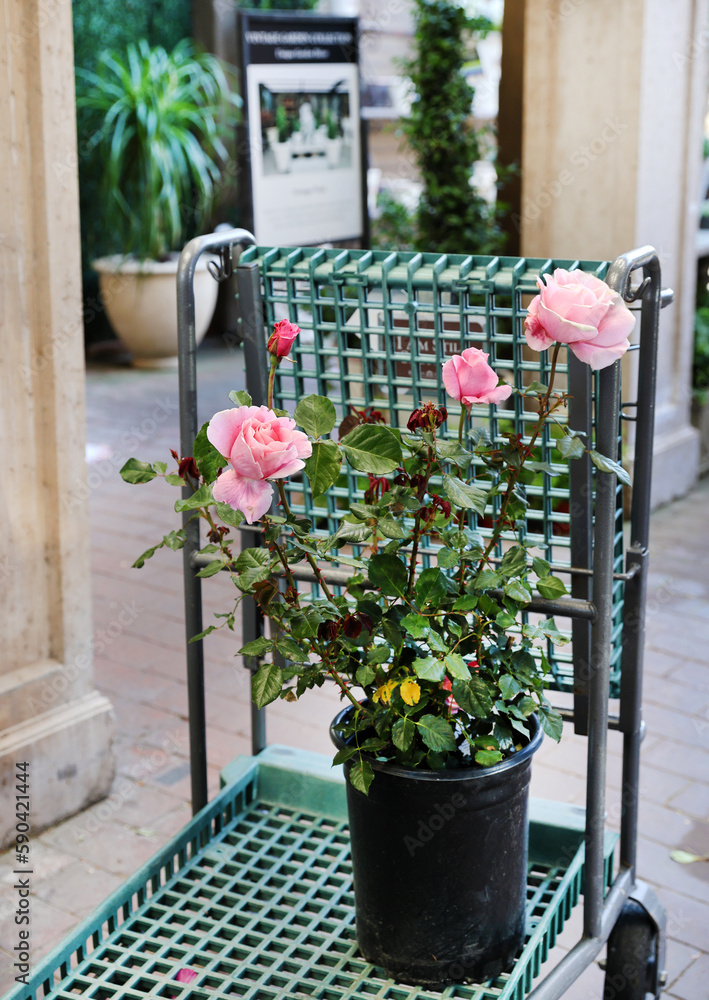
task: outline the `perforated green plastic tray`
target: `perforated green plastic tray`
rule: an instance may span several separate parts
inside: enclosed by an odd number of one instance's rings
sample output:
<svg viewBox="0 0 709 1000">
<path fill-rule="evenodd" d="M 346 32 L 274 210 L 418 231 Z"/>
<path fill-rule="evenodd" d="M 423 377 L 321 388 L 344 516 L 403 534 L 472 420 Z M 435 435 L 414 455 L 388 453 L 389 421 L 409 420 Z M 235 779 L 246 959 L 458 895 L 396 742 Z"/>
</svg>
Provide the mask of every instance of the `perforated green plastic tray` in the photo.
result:
<svg viewBox="0 0 709 1000">
<path fill-rule="evenodd" d="M 257 758 L 239 758 L 223 772 L 224 789 L 193 821 L 33 970 L 28 986 L 19 985 L 5 1000 L 88 997 L 94 1000 L 136 1000 L 147 997 L 205 1000 L 222 996 L 255 1000 L 290 1000 L 294 998 L 394 1000 L 522 1000 L 580 896 L 583 876 L 583 809 L 533 800 L 531 812 L 526 944 L 512 971 L 488 984 L 451 986 L 439 991 L 396 984 L 359 957 L 354 930 L 354 910 L 343 778 L 326 757 L 272 745 Z M 610 881 L 614 836 L 606 835 L 606 881 Z M 180 969 L 192 969 L 197 975 L 187 984 L 175 980 Z"/>
</svg>

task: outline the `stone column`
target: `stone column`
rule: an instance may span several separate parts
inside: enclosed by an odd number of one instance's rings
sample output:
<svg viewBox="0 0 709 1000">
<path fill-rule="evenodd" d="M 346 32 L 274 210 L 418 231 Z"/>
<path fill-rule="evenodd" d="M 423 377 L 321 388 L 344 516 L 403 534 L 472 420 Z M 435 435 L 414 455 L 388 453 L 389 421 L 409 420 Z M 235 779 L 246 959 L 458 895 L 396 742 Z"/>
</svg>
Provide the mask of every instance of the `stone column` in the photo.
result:
<svg viewBox="0 0 709 1000">
<path fill-rule="evenodd" d="M 0 232 L 0 453 L 3 457 L 0 489 L 0 845 L 13 839 L 15 824 L 14 791 L 15 763 L 28 761 L 31 824 L 34 832 L 75 812 L 108 793 L 114 771 L 112 747 L 113 722 L 110 703 L 93 688 L 87 502 L 75 493 L 76 470 L 84 467 L 84 371 L 71 4 L 62 0 L 0 0 Z"/>
<path fill-rule="evenodd" d="M 653 504 L 658 505 L 684 493 L 697 478 L 698 438 L 689 422 L 691 362 L 696 271 L 695 239 L 698 222 L 698 195 L 702 150 L 702 122 L 706 98 L 706 0 L 690 0 L 669 6 L 662 0 L 526 0 L 524 27 L 524 104 L 521 206 L 518 221 L 523 255 L 564 258 L 611 259 L 620 253 L 647 243 L 656 247 L 662 261 L 663 285 L 675 288 L 676 303 L 662 314 L 659 352 Z M 632 384 L 632 358 L 627 359 L 628 377 Z"/>
</svg>

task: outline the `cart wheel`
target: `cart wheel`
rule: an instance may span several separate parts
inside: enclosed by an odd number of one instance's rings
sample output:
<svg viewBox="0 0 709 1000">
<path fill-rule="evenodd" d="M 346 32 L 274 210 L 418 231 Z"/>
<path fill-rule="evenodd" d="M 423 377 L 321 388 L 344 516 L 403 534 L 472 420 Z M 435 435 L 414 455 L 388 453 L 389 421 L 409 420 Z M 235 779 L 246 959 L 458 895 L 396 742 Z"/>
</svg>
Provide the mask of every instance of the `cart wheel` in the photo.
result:
<svg viewBox="0 0 709 1000">
<path fill-rule="evenodd" d="M 609 937 L 608 944 L 603 1000 L 644 1000 L 648 997 L 660 997 L 654 991 L 657 956 L 658 935 L 655 927 L 644 908 L 633 900 L 627 900 Z"/>
</svg>

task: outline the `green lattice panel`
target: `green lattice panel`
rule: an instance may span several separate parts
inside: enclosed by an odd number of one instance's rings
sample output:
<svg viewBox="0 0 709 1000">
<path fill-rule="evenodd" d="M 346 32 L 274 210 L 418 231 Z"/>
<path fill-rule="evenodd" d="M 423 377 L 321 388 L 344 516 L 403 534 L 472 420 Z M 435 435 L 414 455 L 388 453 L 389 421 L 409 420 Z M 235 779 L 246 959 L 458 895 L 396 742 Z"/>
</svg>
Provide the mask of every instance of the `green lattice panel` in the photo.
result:
<svg viewBox="0 0 709 1000">
<path fill-rule="evenodd" d="M 226 789 L 179 835 L 34 971 L 30 988 L 17 988 L 6 1000 L 45 996 L 67 1000 L 78 996 L 102 1000 L 140 1000 L 147 997 L 197 998 L 232 997 L 247 1000 L 349 1000 L 353 998 L 400 1000 L 522 1000 L 580 896 L 583 871 L 579 815 L 567 830 L 547 818 L 531 828 L 527 904 L 528 940 L 512 972 L 487 984 L 451 986 L 441 990 L 403 986 L 385 978 L 359 957 L 354 934 L 354 911 L 343 781 L 331 778 L 328 759 L 272 746 L 258 758 L 241 758 L 230 767 L 241 777 Z M 176 983 L 175 976 L 182 967 L 195 970 L 198 976 L 189 984 Z M 612 870 L 612 839 L 607 839 L 607 880 Z M 535 843 L 545 856 L 534 858 Z M 301 758 L 305 763 L 304 772 L 296 770 Z"/>
<path fill-rule="evenodd" d="M 446 395 L 439 378 L 444 359 L 472 345 L 490 354 L 490 363 L 510 382 L 518 386 L 549 378 L 549 357 L 526 349 L 523 327 L 527 306 L 537 291 L 537 278 L 559 267 L 577 268 L 605 278 L 608 262 L 340 250 L 249 247 L 240 260 L 259 263 L 267 328 L 283 317 L 297 323 L 303 331 L 292 353 L 295 364 L 283 363 L 276 372 L 275 404 L 291 411 L 302 396 L 316 392 L 332 399 L 341 420 L 354 407 L 370 406 L 381 411 L 391 426 L 404 428 L 411 409 L 428 399 L 447 406 L 450 415 L 444 433 L 456 437 L 460 410 Z M 542 474 L 526 489 L 531 509 L 527 539 L 556 566 L 570 566 L 568 465 L 555 448 L 549 424 L 539 439 L 539 458 L 558 468 L 563 475 L 554 479 Z M 332 533 L 354 497 L 361 497 L 367 479 L 348 469 L 327 497 L 314 502 L 306 481 L 288 483 L 289 500 L 294 510 L 314 519 L 317 531 Z M 473 407 L 473 427 L 487 426 L 493 440 L 501 442 L 510 431 L 528 436 L 536 413 L 515 393 L 505 408 Z M 620 667 L 623 584 L 619 581 L 614 590 L 614 628 L 610 694 L 617 695 Z M 558 689 L 573 689 L 572 647 L 551 647 L 547 651 Z M 623 570 L 622 495 L 619 486 L 615 571 Z M 557 385 L 564 388 L 569 370 L 566 347 L 559 356 Z M 471 511 L 470 522 L 486 533 L 486 528 Z M 436 553 L 423 551 L 424 565 Z"/>
</svg>

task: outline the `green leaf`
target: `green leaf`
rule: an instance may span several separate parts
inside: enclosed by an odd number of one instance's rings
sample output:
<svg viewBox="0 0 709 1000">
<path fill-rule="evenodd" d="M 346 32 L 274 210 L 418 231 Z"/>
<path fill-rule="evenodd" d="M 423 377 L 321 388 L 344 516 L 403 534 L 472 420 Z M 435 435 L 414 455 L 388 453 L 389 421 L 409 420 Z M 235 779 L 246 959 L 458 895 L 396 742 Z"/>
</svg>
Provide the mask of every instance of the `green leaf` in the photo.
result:
<svg viewBox="0 0 709 1000">
<path fill-rule="evenodd" d="M 554 477 L 561 475 L 564 470 L 562 469 L 555 469 L 549 462 L 541 461 L 527 460 L 525 463 L 525 469 L 535 472 L 543 472 Z"/>
<path fill-rule="evenodd" d="M 582 457 L 586 450 L 582 441 L 574 435 L 567 432 L 567 434 L 556 441 L 556 447 L 562 456 L 567 459 L 577 459 Z"/>
<path fill-rule="evenodd" d="M 450 653 L 444 657 L 444 663 L 448 674 L 452 678 L 463 680 L 470 680 L 471 676 L 469 668 L 461 655 L 457 653 Z"/>
<path fill-rule="evenodd" d="M 157 473 L 161 475 L 165 475 L 167 468 L 167 463 L 163 462 L 155 462 L 154 467 Z"/>
<path fill-rule="evenodd" d="M 425 638 L 429 631 L 430 627 L 427 619 L 419 614 L 411 613 L 402 618 L 401 623 L 406 630 L 413 638 L 420 639 Z"/>
<path fill-rule="evenodd" d="M 394 539 L 403 539 L 407 538 L 409 533 L 405 530 L 401 523 L 390 516 L 385 516 L 378 520 L 375 531 L 387 538 Z"/>
<path fill-rule="evenodd" d="M 120 475 L 124 481 L 131 484 L 135 484 L 148 482 L 155 478 L 157 473 L 152 465 L 134 458 L 129 458 L 120 470 Z"/>
<path fill-rule="evenodd" d="M 439 568 L 435 567 L 429 567 L 421 572 L 415 587 L 415 594 L 417 602 L 421 607 L 425 606 L 427 602 L 435 602 L 445 595 L 447 591 L 445 576 Z"/>
<path fill-rule="evenodd" d="M 252 699 L 258 708 L 262 708 L 274 701 L 281 694 L 283 674 L 280 668 L 271 662 L 264 662 L 253 676 L 252 683 Z"/>
<path fill-rule="evenodd" d="M 538 381 L 534 381 L 525 387 L 524 394 L 527 395 L 545 395 L 549 387 Z"/>
<path fill-rule="evenodd" d="M 436 440 L 436 450 L 438 457 L 446 461 L 450 461 L 461 468 L 469 465 L 473 457 L 472 453 L 466 449 L 455 440 L 444 440 Z"/>
<path fill-rule="evenodd" d="M 566 595 L 568 592 L 564 582 L 560 579 L 551 575 L 537 581 L 536 587 L 541 596 L 547 599 L 554 599 Z"/>
<path fill-rule="evenodd" d="M 439 716 L 429 715 L 424 716 L 416 721 L 422 740 L 429 749 L 438 752 L 453 752 L 456 748 L 454 732 L 450 724 Z"/>
<path fill-rule="evenodd" d="M 399 751 L 406 752 L 410 747 L 414 737 L 415 731 L 415 724 L 409 717 L 398 719 L 392 728 L 392 741 Z"/>
<path fill-rule="evenodd" d="M 348 773 L 348 777 L 351 784 L 355 789 L 361 792 L 365 795 L 368 795 L 368 791 L 374 777 L 374 773 L 370 764 L 366 759 L 361 759 L 352 766 Z"/>
<path fill-rule="evenodd" d="M 496 571 L 488 569 L 482 569 L 478 574 L 475 581 L 475 590 L 484 590 L 493 589 L 499 587 L 502 582 L 501 576 Z"/>
<path fill-rule="evenodd" d="M 541 705 L 538 709 L 541 725 L 544 732 L 558 743 L 561 738 L 563 730 L 563 721 L 561 715 L 549 705 Z"/>
<path fill-rule="evenodd" d="M 313 446 L 312 455 L 305 462 L 305 472 L 311 484 L 313 497 L 318 497 L 324 494 L 336 482 L 339 477 L 342 459 L 341 451 L 335 442 L 328 440 L 315 442 Z"/>
<path fill-rule="evenodd" d="M 340 445 L 350 465 L 359 471 L 381 475 L 394 471 L 402 462 L 402 454 L 399 442 L 395 434 L 387 427 L 381 425 L 363 424 L 355 428 L 340 441 Z"/>
<path fill-rule="evenodd" d="M 548 576 L 550 572 L 550 565 L 548 561 L 539 557 L 534 557 L 532 563 L 533 569 L 534 571 L 540 579 Z"/>
<path fill-rule="evenodd" d="M 262 636 L 249 642 L 237 651 L 237 655 L 248 656 L 260 656 L 272 650 L 273 644 L 271 640 Z"/>
<path fill-rule="evenodd" d="M 294 640 L 287 636 L 279 635 L 275 642 L 275 646 L 278 651 L 289 660 L 296 662 L 306 662 L 308 657 Z"/>
<path fill-rule="evenodd" d="M 443 475 L 443 490 L 448 500 L 457 507 L 466 509 L 470 508 L 475 510 L 480 516 L 484 515 L 487 498 L 487 491 L 473 485 L 469 485 L 460 480 L 448 474 Z"/>
<path fill-rule="evenodd" d="M 317 439 L 333 430 L 336 420 L 336 413 L 335 406 L 329 398 L 318 395 L 308 395 L 300 400 L 295 409 L 294 415 L 296 423 L 311 437 Z"/>
<path fill-rule="evenodd" d="M 437 555 L 437 562 L 439 567 L 444 569 L 453 567 L 457 565 L 460 558 L 459 554 L 452 549 L 445 546 L 444 548 L 440 549 Z"/>
<path fill-rule="evenodd" d="M 475 761 L 482 766 L 490 766 L 502 760 L 503 754 L 498 750 L 478 749 L 475 754 Z"/>
<path fill-rule="evenodd" d="M 505 595 L 522 604 L 527 604 L 531 599 L 531 593 L 518 579 L 513 579 L 504 584 L 503 588 Z"/>
<path fill-rule="evenodd" d="M 552 640 L 555 645 L 563 645 L 571 642 L 571 637 L 559 631 L 553 618 L 537 622 L 537 627 L 540 632 Z"/>
<path fill-rule="evenodd" d="M 252 398 L 249 393 L 243 390 L 229 392 L 229 399 L 237 405 L 240 406 L 252 406 Z"/>
<path fill-rule="evenodd" d="M 615 473 L 620 482 L 627 486 L 631 485 L 630 476 L 620 464 L 602 455 L 594 449 L 589 452 L 592 463 L 601 471 L 607 473 Z"/>
<path fill-rule="evenodd" d="M 498 572 L 504 577 L 520 576 L 525 570 L 527 563 L 527 556 L 525 548 L 520 545 L 514 545 L 505 552 L 500 564 Z"/>
<path fill-rule="evenodd" d="M 478 597 L 471 595 L 465 595 L 454 602 L 452 609 L 454 611 L 461 611 L 461 612 L 473 610 L 475 609 L 478 603 Z"/>
<path fill-rule="evenodd" d="M 178 486 L 184 486 L 184 479 L 177 474 L 169 474 L 165 476 L 165 480 L 169 485 Z"/>
<path fill-rule="evenodd" d="M 246 548 L 236 559 L 234 565 L 238 572 L 243 572 L 252 568 L 257 568 L 270 567 L 271 557 L 268 549 L 254 546 Z"/>
<path fill-rule="evenodd" d="M 217 514 L 220 520 L 225 524 L 232 527 L 238 527 L 244 520 L 244 514 L 240 511 L 233 508 L 230 505 L 223 502 L 217 502 L 215 506 Z"/>
<path fill-rule="evenodd" d="M 205 629 L 201 632 L 193 636 L 189 640 L 189 644 L 194 643 L 201 640 L 222 626 L 210 625 Z"/>
<path fill-rule="evenodd" d="M 421 679 L 437 682 L 443 681 L 445 677 L 445 669 L 443 661 L 437 659 L 432 657 L 414 659 L 412 666 L 417 677 Z"/>
<path fill-rule="evenodd" d="M 186 499 L 180 499 L 175 502 L 174 508 L 176 512 L 195 509 L 213 504 L 212 487 L 212 483 L 205 483 L 190 497 Z"/>
<path fill-rule="evenodd" d="M 201 476 L 207 482 L 212 483 L 217 477 L 217 472 L 227 464 L 227 459 L 221 455 L 208 439 L 207 434 L 208 423 L 204 423 L 196 437 L 193 449 L 193 456 Z"/>
<path fill-rule="evenodd" d="M 514 677 L 509 674 L 502 674 L 498 680 L 498 685 L 504 699 L 509 701 L 513 698 L 520 692 L 521 688 L 519 683 Z"/>
<path fill-rule="evenodd" d="M 444 640 L 440 634 L 433 628 L 431 628 L 427 640 L 428 646 L 432 651 L 446 653 L 450 650 L 450 644 Z"/>
<path fill-rule="evenodd" d="M 372 667 L 368 665 L 361 665 L 356 672 L 356 679 L 358 684 L 363 688 L 373 683 L 375 677 L 375 673 Z"/>
<path fill-rule="evenodd" d="M 340 765 L 344 763 L 359 752 L 359 748 L 356 746 L 346 746 L 337 751 L 332 762 L 332 766 Z"/>
<path fill-rule="evenodd" d="M 220 558 L 212 561 L 200 570 L 196 575 L 201 578 L 207 578 L 213 576 L 221 570 L 224 566 L 224 562 Z"/>
<path fill-rule="evenodd" d="M 400 597 L 405 595 L 408 579 L 408 575 L 405 565 L 398 557 L 393 555 L 375 554 L 370 559 L 368 576 L 371 583 L 380 589 L 384 595 Z"/>
<path fill-rule="evenodd" d="M 336 533 L 327 540 L 327 547 L 338 548 L 346 544 L 356 543 L 361 544 L 371 537 L 372 533 L 371 527 L 362 523 L 354 523 L 343 520 L 340 524 Z"/>
<path fill-rule="evenodd" d="M 469 681 L 453 680 L 451 693 L 454 699 L 465 712 L 475 718 L 487 718 L 493 710 L 493 703 L 489 691 L 483 679 L 475 675 Z"/>
</svg>

